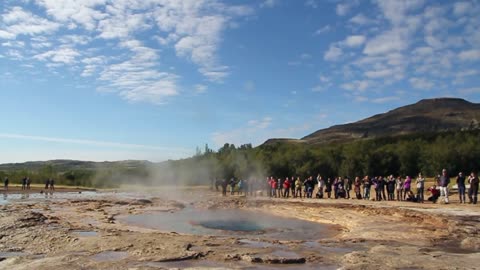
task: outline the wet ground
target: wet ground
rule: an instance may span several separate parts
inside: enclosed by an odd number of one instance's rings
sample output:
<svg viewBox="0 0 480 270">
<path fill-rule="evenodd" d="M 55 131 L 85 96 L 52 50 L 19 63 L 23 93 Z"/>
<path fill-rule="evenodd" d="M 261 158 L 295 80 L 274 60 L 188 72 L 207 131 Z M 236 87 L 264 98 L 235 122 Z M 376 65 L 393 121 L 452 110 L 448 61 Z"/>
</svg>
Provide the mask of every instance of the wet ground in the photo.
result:
<svg viewBox="0 0 480 270">
<path fill-rule="evenodd" d="M 0 199 L 0 269 L 164 269 L 177 268 L 258 269 L 480 269 L 479 207 L 470 205 L 417 204 L 404 202 L 377 202 L 350 200 L 274 199 L 262 197 L 222 197 L 217 193 L 199 188 L 198 189 L 168 190 L 162 189 L 137 192 L 56 192 L 52 194 L 9 194 Z"/>
</svg>

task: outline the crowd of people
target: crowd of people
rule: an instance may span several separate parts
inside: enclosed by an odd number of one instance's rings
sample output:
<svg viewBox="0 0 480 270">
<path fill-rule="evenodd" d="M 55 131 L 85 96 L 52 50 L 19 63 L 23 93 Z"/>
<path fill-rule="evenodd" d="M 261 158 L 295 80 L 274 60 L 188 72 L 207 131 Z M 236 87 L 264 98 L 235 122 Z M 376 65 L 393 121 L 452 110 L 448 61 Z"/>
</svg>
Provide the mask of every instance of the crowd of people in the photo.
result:
<svg viewBox="0 0 480 270">
<path fill-rule="evenodd" d="M 23 177 L 21 181 L 21 189 L 24 190 L 30 190 L 31 188 L 31 181 L 29 177 Z M 55 182 L 53 178 L 49 178 L 45 180 L 45 190 L 49 190 L 51 191 L 55 190 Z M 8 191 L 10 183 L 10 181 L 8 177 L 5 177 L 4 180 L 4 191 Z"/>
<path fill-rule="evenodd" d="M 408 176 L 404 177 L 391 175 L 387 177 L 381 176 L 372 177 L 368 176 L 351 178 L 347 177 L 323 178 L 320 174 L 315 178 L 311 176 L 303 180 L 299 177 L 291 177 L 281 178 L 267 177 L 266 180 L 252 179 L 245 179 L 215 180 L 215 186 L 218 192 L 221 187 L 223 196 L 227 196 L 227 189 L 230 188 L 230 195 L 238 194 L 241 195 L 255 196 L 259 194 L 265 194 L 270 197 L 281 198 L 311 198 L 315 197 L 320 199 L 325 198 L 332 198 L 336 199 L 343 198 L 348 199 L 353 198 L 366 200 L 385 201 L 408 201 L 421 203 L 425 203 L 425 194 L 427 190 L 431 194 L 426 200 L 435 203 L 441 198 L 447 205 L 449 202 L 449 195 L 450 189 L 453 185 L 446 170 L 443 169 L 441 175 L 436 176 L 433 184 L 426 190 L 426 179 L 420 172 L 416 178 Z M 478 191 L 479 187 L 479 177 L 473 172 L 466 178 L 461 171 L 456 177 L 456 183 L 460 203 L 467 203 L 466 198 L 468 192 L 469 203 L 473 204 L 477 204 Z M 374 196 L 370 195 L 372 190 L 375 192 Z"/>
</svg>

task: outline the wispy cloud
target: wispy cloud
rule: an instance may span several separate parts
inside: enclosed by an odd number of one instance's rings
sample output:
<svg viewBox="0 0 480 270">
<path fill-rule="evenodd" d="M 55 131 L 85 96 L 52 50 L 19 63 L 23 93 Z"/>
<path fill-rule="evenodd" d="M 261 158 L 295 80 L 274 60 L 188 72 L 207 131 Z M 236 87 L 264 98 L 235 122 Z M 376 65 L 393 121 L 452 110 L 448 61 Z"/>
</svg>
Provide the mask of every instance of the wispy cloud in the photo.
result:
<svg viewBox="0 0 480 270">
<path fill-rule="evenodd" d="M 77 139 L 64 138 L 54 137 L 49 137 L 29 135 L 9 133 L 0 133 L 0 138 L 9 139 L 15 139 L 35 141 L 40 141 L 56 143 L 69 144 L 76 144 L 92 146 L 99 147 L 118 148 L 129 149 L 137 149 L 160 150 L 171 150 L 180 151 L 184 153 L 191 152 L 190 150 L 184 148 L 180 148 L 162 147 L 149 145 L 139 144 L 120 143 L 116 142 L 102 141 L 93 140 Z"/>
</svg>

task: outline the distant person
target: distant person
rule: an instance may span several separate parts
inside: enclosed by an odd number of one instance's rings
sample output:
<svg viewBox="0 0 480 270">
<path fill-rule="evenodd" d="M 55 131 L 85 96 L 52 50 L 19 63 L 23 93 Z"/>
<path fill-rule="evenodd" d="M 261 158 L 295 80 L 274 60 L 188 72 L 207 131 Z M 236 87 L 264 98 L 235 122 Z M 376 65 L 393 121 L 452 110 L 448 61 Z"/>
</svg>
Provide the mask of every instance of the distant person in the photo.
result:
<svg viewBox="0 0 480 270">
<path fill-rule="evenodd" d="M 300 177 L 297 177 L 296 181 L 295 182 L 295 198 L 299 197 L 302 198 L 302 180 L 301 182 Z"/>
<path fill-rule="evenodd" d="M 448 196 L 449 194 L 448 186 L 450 183 L 450 179 L 447 173 L 447 171 L 448 170 L 444 169 L 442 170 L 442 174 L 439 179 L 440 192 L 440 196 L 443 196 L 445 204 L 448 204 L 449 202 Z"/>
<path fill-rule="evenodd" d="M 335 178 L 335 179 L 333 183 L 333 187 L 334 197 L 336 199 L 338 199 L 339 195 L 339 190 L 340 184 L 342 180 L 340 177 L 339 177 Z"/>
<path fill-rule="evenodd" d="M 31 181 L 29 177 L 27 177 L 26 182 L 26 189 L 29 190 L 30 190 Z"/>
<path fill-rule="evenodd" d="M 50 183 L 50 179 L 48 177 L 45 181 L 45 190 L 48 190 L 49 188 Z"/>
<path fill-rule="evenodd" d="M 368 175 L 364 177 L 363 184 L 363 188 L 364 192 L 363 197 L 364 200 L 369 200 L 370 198 L 370 191 L 372 183 L 371 180 Z"/>
<path fill-rule="evenodd" d="M 230 183 L 230 190 L 231 188 L 230 193 L 232 195 L 234 195 L 235 188 L 236 184 L 236 182 L 234 178 L 231 178 L 229 185 Z"/>
<path fill-rule="evenodd" d="M 55 190 L 54 184 L 54 180 L 52 177 L 49 182 L 50 190 L 53 191 Z"/>
<path fill-rule="evenodd" d="M 9 181 L 8 177 L 5 177 L 4 180 L 4 190 L 8 191 Z"/>
<path fill-rule="evenodd" d="M 397 176 L 396 183 L 397 200 L 398 201 L 402 201 L 403 199 L 403 186 L 404 188 L 403 180 L 400 175 L 398 178 Z"/>
<path fill-rule="evenodd" d="M 384 182 L 383 177 L 380 176 L 376 178 L 375 187 L 376 197 L 376 201 L 382 201 L 383 197 L 382 196 L 382 192 L 384 189 Z"/>
<path fill-rule="evenodd" d="M 277 195 L 277 185 L 278 183 L 276 179 L 272 177 L 270 182 L 271 186 L 271 193 L 272 191 L 271 197 L 275 197 L 276 199 Z"/>
<path fill-rule="evenodd" d="M 479 187 L 479 179 L 477 175 L 473 172 L 472 172 L 469 178 L 469 185 L 470 183 L 469 192 L 469 203 L 477 204 L 477 200 Z"/>
<path fill-rule="evenodd" d="M 361 198 L 362 200 L 361 189 L 361 185 L 362 183 L 359 177 L 356 177 L 354 183 L 354 190 L 356 197 L 356 199 L 360 200 Z"/>
<path fill-rule="evenodd" d="M 395 189 L 396 183 L 395 179 L 392 174 L 388 179 L 386 186 L 387 186 L 388 200 L 390 201 L 394 201 L 395 199 Z"/>
<path fill-rule="evenodd" d="M 325 191 L 327 194 L 327 196 L 330 200 L 331 196 L 332 188 L 333 183 L 331 179 L 332 178 L 327 178 L 327 180 L 325 184 Z"/>
<path fill-rule="evenodd" d="M 417 194 L 418 202 L 423 203 L 424 203 L 424 194 L 425 182 L 425 178 L 421 175 L 423 174 L 419 173 L 417 178 L 416 180 Z"/>
<path fill-rule="evenodd" d="M 290 179 L 290 183 L 291 193 L 292 197 L 295 197 L 295 178 L 292 176 Z"/>
<path fill-rule="evenodd" d="M 350 199 L 350 192 L 352 188 L 353 182 L 351 178 L 347 177 L 345 178 L 344 179 L 345 196 L 346 199 Z"/>
<path fill-rule="evenodd" d="M 306 193 L 306 197 L 308 198 L 312 198 L 313 196 L 313 191 L 315 183 L 314 184 L 313 177 L 311 176 L 304 182 Z"/>
<path fill-rule="evenodd" d="M 22 188 L 20 189 L 25 190 L 26 188 L 26 179 L 28 178 L 24 177 L 22 180 Z"/>
<path fill-rule="evenodd" d="M 412 180 L 410 176 L 407 176 L 404 183 L 403 188 L 404 196 L 404 200 L 406 200 L 407 193 L 408 194 L 411 190 L 411 184 Z"/>
<path fill-rule="evenodd" d="M 428 190 L 431 194 L 431 195 L 428 199 L 428 201 L 433 201 L 431 202 L 436 203 L 438 199 L 440 196 L 440 191 L 438 190 L 436 185 L 434 184 L 433 186 L 428 189 Z"/>
<path fill-rule="evenodd" d="M 222 193 L 223 196 L 226 196 L 227 191 L 228 181 L 225 179 L 223 179 L 221 183 Z"/>
<path fill-rule="evenodd" d="M 280 176 L 277 181 L 277 196 L 280 197 L 278 198 L 283 197 L 283 182 L 284 182 L 282 178 Z"/>
<path fill-rule="evenodd" d="M 466 192 L 465 177 L 462 172 L 459 172 L 458 176 L 457 177 L 456 182 L 458 189 L 459 198 L 460 204 L 463 203 L 465 204 L 466 202 Z"/>
<path fill-rule="evenodd" d="M 319 175 L 317 177 L 317 182 L 318 190 L 316 194 L 316 197 L 319 198 L 323 198 L 324 196 L 324 192 L 325 182 L 323 178 Z"/>
<path fill-rule="evenodd" d="M 287 177 L 283 183 L 283 188 L 284 192 L 283 197 L 285 198 L 289 198 L 290 188 L 290 181 Z"/>
</svg>

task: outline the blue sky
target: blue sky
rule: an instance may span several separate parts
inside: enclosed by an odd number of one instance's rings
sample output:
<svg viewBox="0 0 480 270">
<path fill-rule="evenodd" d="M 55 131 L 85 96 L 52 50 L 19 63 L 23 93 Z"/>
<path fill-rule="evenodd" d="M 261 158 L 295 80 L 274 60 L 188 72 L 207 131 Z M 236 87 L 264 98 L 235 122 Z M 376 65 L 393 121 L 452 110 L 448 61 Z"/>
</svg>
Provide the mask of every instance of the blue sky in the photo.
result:
<svg viewBox="0 0 480 270">
<path fill-rule="evenodd" d="M 20 1 L 2 0 L 0 4 L 0 163 L 61 158 L 92 160 L 146 159 L 156 161 L 186 157 L 194 153 L 196 147 L 207 143 L 216 150 L 226 142 L 237 144 L 252 143 L 256 146 L 271 137 L 300 138 L 318 129 L 357 120 L 426 98 L 449 96 L 465 98 L 476 103 L 480 99 L 480 1 L 374 0 L 370 1 L 300 0 L 236 1 L 204 0 L 26 0 Z"/>
</svg>

